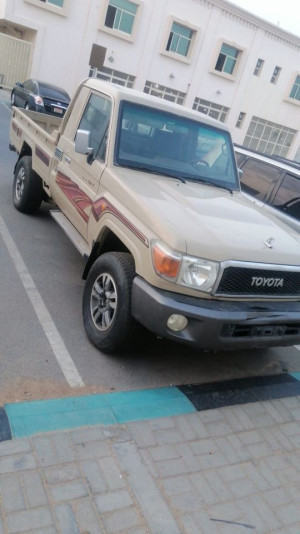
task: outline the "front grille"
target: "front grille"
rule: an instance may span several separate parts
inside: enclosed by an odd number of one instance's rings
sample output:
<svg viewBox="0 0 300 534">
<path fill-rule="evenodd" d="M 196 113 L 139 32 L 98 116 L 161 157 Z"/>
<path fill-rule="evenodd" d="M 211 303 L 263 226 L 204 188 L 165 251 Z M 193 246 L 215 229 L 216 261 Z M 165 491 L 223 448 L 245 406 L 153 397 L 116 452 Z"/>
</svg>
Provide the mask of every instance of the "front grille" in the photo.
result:
<svg viewBox="0 0 300 534">
<path fill-rule="evenodd" d="M 252 325 L 246 324 L 227 324 L 223 326 L 221 333 L 221 337 L 232 338 L 238 338 L 261 337 L 278 337 L 295 336 L 299 336 L 300 332 L 300 324 L 284 324 L 276 325 L 272 324 L 268 325 L 264 324 L 259 325 L 259 324 Z"/>
<path fill-rule="evenodd" d="M 238 266 L 229 266 L 224 269 L 219 285 L 215 294 L 226 296 L 279 297 L 295 297 L 300 296 L 300 271 L 286 270 L 288 271 L 254 268 L 246 268 Z"/>
</svg>

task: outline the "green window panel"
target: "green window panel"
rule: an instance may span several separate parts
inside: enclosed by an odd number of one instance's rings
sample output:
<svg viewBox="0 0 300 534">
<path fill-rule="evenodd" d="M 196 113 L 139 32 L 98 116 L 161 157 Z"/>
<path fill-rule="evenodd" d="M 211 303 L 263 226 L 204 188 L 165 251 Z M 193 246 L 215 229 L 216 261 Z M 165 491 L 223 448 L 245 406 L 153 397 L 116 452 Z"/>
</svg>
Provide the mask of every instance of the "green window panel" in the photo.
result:
<svg viewBox="0 0 300 534">
<path fill-rule="evenodd" d="M 289 96 L 292 98 L 300 101 L 300 76 L 299 74 L 296 78 L 295 82 Z"/>
<path fill-rule="evenodd" d="M 173 22 L 166 49 L 166 50 L 186 57 L 188 54 L 193 34 L 193 31 L 174 22 Z"/>
<path fill-rule="evenodd" d="M 233 74 L 239 52 L 240 51 L 235 48 L 225 44 L 222 45 L 216 64 L 215 70 L 229 74 Z"/>
<path fill-rule="evenodd" d="M 110 0 L 107 11 L 105 22 L 105 26 L 116 29 L 128 34 L 132 33 L 133 26 L 138 6 L 135 4 L 127 0 Z"/>
<path fill-rule="evenodd" d="M 64 0 L 47 0 L 47 3 L 52 4 L 54 5 L 62 8 L 64 3 Z"/>
</svg>

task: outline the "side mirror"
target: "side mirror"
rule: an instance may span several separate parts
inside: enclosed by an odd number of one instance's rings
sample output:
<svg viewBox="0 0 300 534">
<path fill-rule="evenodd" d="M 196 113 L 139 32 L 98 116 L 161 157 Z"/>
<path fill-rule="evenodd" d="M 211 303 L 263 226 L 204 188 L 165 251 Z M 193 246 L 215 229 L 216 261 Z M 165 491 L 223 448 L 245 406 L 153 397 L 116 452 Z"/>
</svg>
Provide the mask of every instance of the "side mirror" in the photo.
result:
<svg viewBox="0 0 300 534">
<path fill-rule="evenodd" d="M 87 155 L 87 161 L 90 165 L 91 164 L 93 160 L 93 156 L 94 150 L 90 145 L 90 131 L 78 129 L 76 134 L 75 141 L 75 152 L 82 154 Z"/>
<path fill-rule="evenodd" d="M 23 84 L 21 82 L 17 81 L 15 85 L 19 87 L 23 87 Z"/>
</svg>

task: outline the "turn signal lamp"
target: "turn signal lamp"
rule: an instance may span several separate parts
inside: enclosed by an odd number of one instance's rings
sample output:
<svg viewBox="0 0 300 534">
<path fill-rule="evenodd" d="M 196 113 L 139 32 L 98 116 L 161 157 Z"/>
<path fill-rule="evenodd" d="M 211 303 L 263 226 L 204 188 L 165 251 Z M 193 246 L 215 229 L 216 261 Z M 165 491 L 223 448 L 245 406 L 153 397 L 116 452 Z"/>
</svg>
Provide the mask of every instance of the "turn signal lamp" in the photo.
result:
<svg viewBox="0 0 300 534">
<path fill-rule="evenodd" d="M 157 274 L 164 278 L 170 279 L 174 281 L 177 277 L 180 268 L 181 262 L 181 256 L 174 253 L 169 250 L 160 243 L 156 242 L 152 244 L 152 259 L 155 270 Z"/>
</svg>

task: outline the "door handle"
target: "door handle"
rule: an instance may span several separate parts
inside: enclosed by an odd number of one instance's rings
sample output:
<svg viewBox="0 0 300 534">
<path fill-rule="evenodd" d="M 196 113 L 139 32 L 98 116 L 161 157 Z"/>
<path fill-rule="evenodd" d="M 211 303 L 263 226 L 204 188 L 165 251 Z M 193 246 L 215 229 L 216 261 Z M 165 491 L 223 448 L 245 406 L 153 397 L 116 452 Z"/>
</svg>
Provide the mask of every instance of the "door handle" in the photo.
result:
<svg viewBox="0 0 300 534">
<path fill-rule="evenodd" d="M 71 163 L 71 158 L 67 156 L 65 156 L 65 162 L 67 163 Z"/>
</svg>

